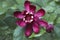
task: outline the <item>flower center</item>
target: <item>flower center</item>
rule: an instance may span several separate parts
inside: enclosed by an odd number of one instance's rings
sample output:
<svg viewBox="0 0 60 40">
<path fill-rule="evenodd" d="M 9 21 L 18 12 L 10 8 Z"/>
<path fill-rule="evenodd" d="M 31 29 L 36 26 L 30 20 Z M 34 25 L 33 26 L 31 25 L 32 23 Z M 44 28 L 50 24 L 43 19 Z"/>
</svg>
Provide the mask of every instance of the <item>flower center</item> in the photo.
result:
<svg viewBox="0 0 60 40">
<path fill-rule="evenodd" d="M 28 13 L 26 13 L 25 17 L 22 19 L 26 22 L 31 23 L 33 20 L 33 15 Z"/>
</svg>

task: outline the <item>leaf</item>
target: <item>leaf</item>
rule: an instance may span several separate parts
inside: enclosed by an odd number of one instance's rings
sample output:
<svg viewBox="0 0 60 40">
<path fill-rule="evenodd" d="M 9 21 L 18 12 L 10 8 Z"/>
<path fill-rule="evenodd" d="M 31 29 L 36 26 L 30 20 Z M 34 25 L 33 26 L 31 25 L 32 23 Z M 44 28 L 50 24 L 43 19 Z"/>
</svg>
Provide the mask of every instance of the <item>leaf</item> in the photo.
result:
<svg viewBox="0 0 60 40">
<path fill-rule="evenodd" d="M 60 23 L 59 24 L 55 24 L 57 25 L 54 27 L 54 30 L 58 38 L 60 38 Z"/>
<path fill-rule="evenodd" d="M 0 30 L 4 30 L 8 28 L 9 26 L 2 20 L 0 20 Z"/>
<path fill-rule="evenodd" d="M 53 37 L 51 37 L 51 33 L 47 33 L 43 35 L 40 37 L 40 40 L 53 40 Z"/>
<path fill-rule="evenodd" d="M 17 4 L 17 8 L 21 11 L 24 10 L 24 4 L 25 0 L 16 0 Z"/>
<path fill-rule="evenodd" d="M 10 17 L 6 17 L 4 20 L 7 25 L 12 29 L 14 29 L 16 26 L 16 22 L 15 24 L 16 19 L 14 17 L 8 16 Z"/>
<path fill-rule="evenodd" d="M 5 18 L 6 14 L 2 14 L 1 16 L 0 14 L 0 20 L 3 20 Z"/>
<path fill-rule="evenodd" d="M 56 3 L 54 1 L 50 2 L 46 7 L 43 8 L 47 11 L 45 12 L 50 12 L 50 13 L 55 11 L 56 9 Z"/>
<path fill-rule="evenodd" d="M 27 40 L 24 34 L 24 29 L 20 27 L 17 27 L 14 32 L 13 35 L 13 40 Z"/>
<path fill-rule="evenodd" d="M 28 1 L 35 2 L 36 2 L 36 0 L 30 0 Z"/>
<path fill-rule="evenodd" d="M 43 7 L 44 7 L 48 4 L 50 4 L 48 3 L 52 0 L 36 0 L 36 4 L 37 3 Z"/>
<path fill-rule="evenodd" d="M 43 29 L 41 29 L 39 34 L 32 33 L 32 35 L 28 38 L 38 37 L 42 36 L 46 31 Z"/>
<path fill-rule="evenodd" d="M 60 14 L 60 8 L 58 8 L 55 10 L 55 14 Z"/>
<path fill-rule="evenodd" d="M 60 2 L 60 0 L 55 0 L 53 1 Z"/>
<path fill-rule="evenodd" d="M 57 16 L 58 15 L 53 13 L 49 14 L 45 13 L 47 14 L 42 18 L 45 19 L 47 21 L 49 22 L 47 23 L 52 23 L 53 24 L 55 19 Z"/>
<path fill-rule="evenodd" d="M 57 20 L 57 23 L 60 23 L 60 16 Z"/>
<path fill-rule="evenodd" d="M 15 4 L 16 3 L 12 0 L 5 0 L 1 2 L 0 3 L 1 3 L 0 6 L 0 15 L 4 14 L 11 6 Z"/>
</svg>

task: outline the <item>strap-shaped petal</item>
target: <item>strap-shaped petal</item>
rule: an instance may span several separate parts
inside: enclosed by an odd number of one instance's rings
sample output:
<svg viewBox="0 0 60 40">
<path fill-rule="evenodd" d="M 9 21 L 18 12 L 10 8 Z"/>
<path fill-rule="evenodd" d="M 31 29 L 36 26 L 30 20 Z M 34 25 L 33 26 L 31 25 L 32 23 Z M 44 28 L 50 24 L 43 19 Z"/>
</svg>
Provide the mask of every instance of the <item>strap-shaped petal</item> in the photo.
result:
<svg viewBox="0 0 60 40">
<path fill-rule="evenodd" d="M 45 15 L 45 10 L 43 9 L 39 9 L 41 10 L 38 10 L 34 16 L 39 17 L 41 17 Z"/>
<path fill-rule="evenodd" d="M 29 12 L 30 8 L 29 10 L 30 2 L 31 1 L 25 1 L 24 5 L 25 9 Z"/>
<path fill-rule="evenodd" d="M 40 29 L 37 23 L 35 22 L 32 27 L 33 27 L 34 34 L 35 32 L 36 34 L 39 33 Z"/>
<path fill-rule="evenodd" d="M 32 33 L 33 29 L 32 31 L 32 25 L 30 24 L 29 23 L 26 27 L 25 32 L 25 36 L 29 37 Z"/>
<path fill-rule="evenodd" d="M 38 22 L 40 26 L 45 27 L 45 29 L 48 25 L 48 23 L 44 20 L 40 19 Z"/>
<path fill-rule="evenodd" d="M 26 24 L 23 20 L 20 20 L 16 21 L 16 24 L 21 27 L 25 27 L 26 25 Z"/>
<path fill-rule="evenodd" d="M 15 11 L 14 14 L 15 17 L 20 19 L 24 18 L 24 17 L 23 13 L 22 15 L 20 11 Z"/>
</svg>

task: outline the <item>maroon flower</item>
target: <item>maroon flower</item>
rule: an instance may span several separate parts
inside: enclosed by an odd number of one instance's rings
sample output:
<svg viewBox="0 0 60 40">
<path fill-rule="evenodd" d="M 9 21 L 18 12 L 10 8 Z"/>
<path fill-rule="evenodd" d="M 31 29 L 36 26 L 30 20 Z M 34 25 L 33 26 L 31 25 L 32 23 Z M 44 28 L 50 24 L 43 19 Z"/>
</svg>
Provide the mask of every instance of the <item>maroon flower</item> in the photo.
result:
<svg viewBox="0 0 60 40">
<path fill-rule="evenodd" d="M 45 10 L 41 8 L 42 9 L 39 9 L 36 13 L 36 6 L 32 5 L 31 4 L 29 1 L 25 1 L 24 5 L 25 9 L 23 12 L 18 11 L 14 12 L 14 15 L 15 17 L 21 19 L 19 20 L 15 23 L 21 27 L 25 27 L 25 34 L 27 37 L 31 35 L 33 31 L 35 34 L 39 33 L 40 29 L 39 25 L 45 27 L 45 29 L 48 25 L 48 24 L 44 19 L 43 21 L 40 17 L 44 16 L 45 14 Z M 49 28 L 49 30 L 50 30 L 50 29 Z"/>
</svg>

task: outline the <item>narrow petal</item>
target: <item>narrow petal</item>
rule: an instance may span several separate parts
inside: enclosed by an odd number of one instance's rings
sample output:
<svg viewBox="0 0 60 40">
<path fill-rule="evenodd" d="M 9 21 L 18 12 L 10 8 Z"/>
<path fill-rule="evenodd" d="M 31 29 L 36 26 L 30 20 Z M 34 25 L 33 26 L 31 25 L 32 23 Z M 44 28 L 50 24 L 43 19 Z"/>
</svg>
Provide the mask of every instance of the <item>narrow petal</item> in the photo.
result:
<svg viewBox="0 0 60 40">
<path fill-rule="evenodd" d="M 26 25 L 26 24 L 23 20 L 19 20 L 15 23 L 21 27 L 25 27 Z"/>
<path fill-rule="evenodd" d="M 49 24 L 47 28 L 46 29 L 47 32 L 49 33 L 53 31 L 54 27 L 52 24 Z"/>
<path fill-rule="evenodd" d="M 48 25 L 48 23 L 44 20 L 40 19 L 42 20 L 39 20 L 38 22 L 40 25 L 41 26 L 46 28 Z"/>
<path fill-rule="evenodd" d="M 23 16 L 20 11 L 16 11 L 15 13 L 14 11 L 14 15 L 16 18 L 20 18 L 20 19 L 24 18 L 24 14 Z"/>
<path fill-rule="evenodd" d="M 34 21 L 38 21 L 40 19 L 38 17 L 34 17 Z"/>
<path fill-rule="evenodd" d="M 37 23 L 34 23 L 33 25 L 33 29 L 34 33 L 37 33 L 35 34 L 39 33 L 40 29 Z"/>
<path fill-rule="evenodd" d="M 38 10 L 36 14 L 33 16 L 41 17 L 45 15 L 45 10 L 43 9 L 39 9 L 41 10 Z"/>
<path fill-rule="evenodd" d="M 30 12 L 32 15 L 35 11 L 36 9 L 36 6 L 32 5 L 30 5 Z"/>
<path fill-rule="evenodd" d="M 28 24 L 25 30 L 25 36 L 29 37 L 32 33 L 32 27 L 29 25 Z"/>
<path fill-rule="evenodd" d="M 29 12 L 30 8 L 29 10 L 30 2 L 29 1 L 25 1 L 24 5 L 25 9 Z"/>
</svg>

